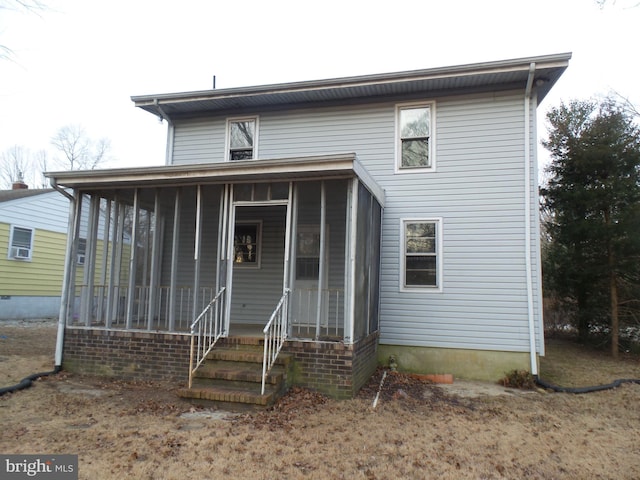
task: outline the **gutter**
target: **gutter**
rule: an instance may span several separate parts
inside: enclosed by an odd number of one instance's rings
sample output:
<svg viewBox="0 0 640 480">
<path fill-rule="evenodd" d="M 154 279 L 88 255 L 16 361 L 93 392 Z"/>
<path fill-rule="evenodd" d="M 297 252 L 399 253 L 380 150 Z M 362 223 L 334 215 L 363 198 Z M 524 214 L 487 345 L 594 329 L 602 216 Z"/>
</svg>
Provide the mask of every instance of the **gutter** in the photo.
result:
<svg viewBox="0 0 640 480">
<path fill-rule="evenodd" d="M 166 149 L 165 154 L 165 164 L 170 166 L 173 155 L 174 143 L 174 125 L 170 118 L 163 109 L 160 105 L 158 98 L 156 96 L 153 101 L 154 106 L 158 112 L 158 116 L 160 121 L 165 120 L 168 126 L 167 139 Z"/>
<path fill-rule="evenodd" d="M 527 295 L 528 323 L 529 330 L 531 374 L 536 378 L 538 374 L 538 368 L 536 354 L 536 343 L 533 287 L 531 251 L 531 180 L 531 121 L 530 117 L 531 111 L 531 101 L 533 82 L 536 69 L 536 62 L 530 62 L 528 78 L 525 90 L 524 100 L 525 122 L 525 150 L 524 154 L 525 180 L 525 197 L 524 201 L 525 217 L 525 260 Z"/>
<path fill-rule="evenodd" d="M 58 185 L 55 178 L 51 178 L 50 183 L 52 187 L 70 200 L 66 250 L 64 266 L 64 271 L 59 314 L 55 355 L 55 371 L 60 371 L 62 367 L 63 345 L 67 314 L 70 283 L 70 275 L 71 259 L 73 252 L 75 225 L 79 219 L 76 218 L 77 190 L 75 195 L 70 194 Z"/>
</svg>

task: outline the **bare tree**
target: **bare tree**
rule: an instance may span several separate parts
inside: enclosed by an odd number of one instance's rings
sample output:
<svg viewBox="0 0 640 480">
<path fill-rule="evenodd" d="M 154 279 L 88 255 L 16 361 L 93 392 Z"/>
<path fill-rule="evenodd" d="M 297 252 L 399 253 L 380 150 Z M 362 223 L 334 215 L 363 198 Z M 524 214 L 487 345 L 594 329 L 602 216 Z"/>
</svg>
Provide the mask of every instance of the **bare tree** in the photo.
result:
<svg viewBox="0 0 640 480">
<path fill-rule="evenodd" d="M 45 10 L 47 8 L 45 4 L 39 0 L 0 0 L 0 10 L 25 11 L 35 13 Z M 0 44 L 0 60 L 12 60 L 13 52 L 10 48 L 5 45 Z"/>
<path fill-rule="evenodd" d="M 32 162 L 36 171 L 34 179 L 34 185 L 37 188 L 46 188 L 50 185 L 48 179 L 44 176 L 44 172 L 48 171 L 49 158 L 46 150 L 40 150 L 34 154 L 32 158 Z"/>
<path fill-rule="evenodd" d="M 33 164 L 27 150 L 20 146 L 16 145 L 6 150 L 0 157 L 0 176 L 1 188 L 9 190 L 14 182 L 23 181 L 28 184 L 33 181 Z"/>
<path fill-rule="evenodd" d="M 616 99 L 621 108 L 631 116 L 637 118 L 635 119 L 640 119 L 640 111 L 639 107 L 632 102 L 629 97 L 626 97 L 620 93 L 614 90 L 612 90 L 608 96 L 608 97 Z"/>
<path fill-rule="evenodd" d="M 600 9 L 603 9 L 607 4 L 616 5 L 617 1 L 618 0 L 595 0 L 596 4 L 598 5 Z M 636 1 L 638 0 L 632 0 L 634 1 L 626 2 L 627 6 L 622 8 L 634 8 L 640 6 L 640 2 Z"/>
<path fill-rule="evenodd" d="M 70 170 L 92 170 L 108 161 L 108 155 L 110 151 L 110 141 L 105 138 L 95 141 L 88 137 L 83 127 L 79 125 L 69 125 L 59 129 L 56 134 L 52 137 L 51 143 L 62 155 L 63 159 L 58 159 L 58 163 L 60 167 Z"/>
</svg>

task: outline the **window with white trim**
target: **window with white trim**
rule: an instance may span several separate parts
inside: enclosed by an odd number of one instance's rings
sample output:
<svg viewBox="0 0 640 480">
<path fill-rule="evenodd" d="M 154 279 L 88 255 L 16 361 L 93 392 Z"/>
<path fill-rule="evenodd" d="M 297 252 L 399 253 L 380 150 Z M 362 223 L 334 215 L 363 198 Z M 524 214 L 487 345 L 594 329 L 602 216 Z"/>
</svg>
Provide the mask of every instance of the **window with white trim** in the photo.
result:
<svg viewBox="0 0 640 480">
<path fill-rule="evenodd" d="M 402 241 L 403 255 L 401 273 L 401 281 L 402 289 L 408 290 L 419 289 L 441 289 L 442 250 L 441 245 L 441 219 L 430 219 L 410 220 L 404 219 L 402 223 Z"/>
<path fill-rule="evenodd" d="M 258 121 L 257 117 L 249 117 L 247 118 L 241 118 L 229 119 L 227 123 L 227 149 L 228 155 L 227 160 L 232 161 L 247 160 L 257 158 L 257 129 Z"/>
<path fill-rule="evenodd" d="M 396 172 L 434 170 L 435 165 L 433 151 L 433 139 L 434 123 L 433 119 L 434 103 L 414 105 L 399 105 L 396 111 L 397 133 Z"/>
<path fill-rule="evenodd" d="M 25 227 L 11 226 L 11 236 L 9 245 L 8 258 L 18 260 L 31 260 L 32 256 L 33 245 L 34 229 Z"/>
</svg>

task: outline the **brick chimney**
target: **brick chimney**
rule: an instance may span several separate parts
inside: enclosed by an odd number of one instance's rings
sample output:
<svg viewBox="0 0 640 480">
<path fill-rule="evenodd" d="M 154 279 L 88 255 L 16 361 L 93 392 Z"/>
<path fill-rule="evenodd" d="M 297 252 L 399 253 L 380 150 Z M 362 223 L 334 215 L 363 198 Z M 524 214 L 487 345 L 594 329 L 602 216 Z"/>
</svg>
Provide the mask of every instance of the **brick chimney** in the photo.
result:
<svg viewBox="0 0 640 480">
<path fill-rule="evenodd" d="M 16 190 L 27 189 L 29 188 L 27 184 L 24 181 L 22 172 L 18 172 L 18 178 L 12 185 L 12 190 Z"/>
</svg>

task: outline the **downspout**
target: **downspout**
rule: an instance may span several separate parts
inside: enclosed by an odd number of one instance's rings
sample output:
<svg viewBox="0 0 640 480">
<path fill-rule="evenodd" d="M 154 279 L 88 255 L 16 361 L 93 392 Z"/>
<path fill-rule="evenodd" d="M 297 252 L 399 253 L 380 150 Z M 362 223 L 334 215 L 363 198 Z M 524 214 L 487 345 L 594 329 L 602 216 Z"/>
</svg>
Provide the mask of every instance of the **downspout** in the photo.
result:
<svg viewBox="0 0 640 480">
<path fill-rule="evenodd" d="M 160 121 L 165 120 L 168 125 L 167 140 L 165 156 L 165 164 L 169 166 L 172 162 L 174 143 L 174 127 L 173 123 L 169 117 L 159 104 L 159 100 L 154 98 L 154 104 L 158 112 L 158 116 Z"/>
<path fill-rule="evenodd" d="M 536 65 L 532 62 L 529 68 L 529 72 L 526 86 L 524 99 L 525 123 L 525 149 L 524 156 L 525 178 L 525 198 L 524 202 L 525 218 L 525 260 L 527 295 L 528 321 L 529 330 L 531 374 L 536 378 L 538 374 L 538 370 L 536 354 L 535 318 L 533 302 L 534 301 L 533 288 L 531 250 L 531 179 L 531 121 L 530 116 L 532 87 L 535 73 Z"/>
<path fill-rule="evenodd" d="M 50 183 L 52 187 L 70 200 L 66 250 L 64 268 L 64 272 L 59 313 L 57 335 L 55 355 L 55 372 L 60 371 L 62 367 L 62 360 L 64 336 L 66 323 L 69 292 L 70 285 L 69 272 L 74 241 L 76 204 L 77 200 L 75 196 L 70 194 L 58 185 L 55 178 L 51 178 Z"/>
</svg>

